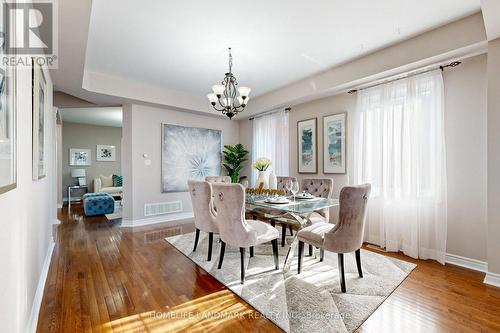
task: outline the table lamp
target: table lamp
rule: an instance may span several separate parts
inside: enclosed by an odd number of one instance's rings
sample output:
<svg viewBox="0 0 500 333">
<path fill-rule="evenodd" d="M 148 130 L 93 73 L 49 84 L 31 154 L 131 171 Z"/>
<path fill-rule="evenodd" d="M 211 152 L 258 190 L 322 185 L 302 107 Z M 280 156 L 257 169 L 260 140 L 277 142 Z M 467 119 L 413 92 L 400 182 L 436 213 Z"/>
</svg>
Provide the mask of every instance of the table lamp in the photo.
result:
<svg viewBox="0 0 500 333">
<path fill-rule="evenodd" d="M 81 186 L 86 185 L 86 173 L 85 169 L 72 169 L 71 172 L 71 176 L 74 178 L 76 178 L 75 183 L 77 185 Z"/>
</svg>

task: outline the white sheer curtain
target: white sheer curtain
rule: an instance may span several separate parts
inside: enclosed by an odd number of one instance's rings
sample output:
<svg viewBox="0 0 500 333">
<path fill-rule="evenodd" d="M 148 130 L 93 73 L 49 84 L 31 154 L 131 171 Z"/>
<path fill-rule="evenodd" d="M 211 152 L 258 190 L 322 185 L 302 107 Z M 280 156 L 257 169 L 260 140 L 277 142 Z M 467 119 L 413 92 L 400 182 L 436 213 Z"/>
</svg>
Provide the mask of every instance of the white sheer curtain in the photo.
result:
<svg viewBox="0 0 500 333">
<path fill-rule="evenodd" d="M 354 124 L 354 153 L 353 174 L 355 183 L 372 183 L 372 189 L 367 216 L 367 228 L 365 232 L 365 240 L 383 247 L 390 251 L 402 251 L 413 258 L 434 259 L 444 264 L 446 249 L 447 207 L 445 143 L 444 132 L 444 91 L 441 71 L 438 70 L 363 90 L 358 93 L 357 107 Z"/>
<path fill-rule="evenodd" d="M 253 136 L 252 159 L 252 163 L 260 157 L 268 157 L 273 163 L 271 167 L 277 176 L 289 176 L 289 121 L 288 112 L 284 110 L 278 111 L 269 114 L 257 117 L 253 121 Z M 252 186 L 257 178 L 257 172 L 252 169 Z"/>
</svg>

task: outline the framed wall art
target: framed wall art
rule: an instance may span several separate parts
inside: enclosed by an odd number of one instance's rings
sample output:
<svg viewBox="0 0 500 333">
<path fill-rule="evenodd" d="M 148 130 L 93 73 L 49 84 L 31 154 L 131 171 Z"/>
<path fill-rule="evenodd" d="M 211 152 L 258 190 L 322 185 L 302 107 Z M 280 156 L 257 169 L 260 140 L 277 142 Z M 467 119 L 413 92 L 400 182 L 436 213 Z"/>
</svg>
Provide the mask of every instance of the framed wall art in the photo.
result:
<svg viewBox="0 0 500 333">
<path fill-rule="evenodd" d="M 112 145 L 97 145 L 96 154 L 96 161 L 113 162 L 117 161 L 116 160 L 116 147 Z"/>
<path fill-rule="evenodd" d="M 298 157 L 298 173 L 317 173 L 317 118 L 312 119 L 304 120 L 297 122 L 297 135 Z"/>
<path fill-rule="evenodd" d="M 219 130 L 203 128 L 187 127 L 168 124 L 162 124 L 162 192 L 182 192 L 188 190 L 187 181 L 191 179 L 194 180 L 204 180 L 206 176 L 219 176 L 221 173 L 222 151 L 222 132 Z"/>
<path fill-rule="evenodd" d="M 341 113 L 323 117 L 323 171 L 325 174 L 330 173 L 346 173 L 346 127 L 347 113 Z"/>
<path fill-rule="evenodd" d="M 46 173 L 45 148 L 45 127 L 46 105 L 46 82 L 43 70 L 33 59 L 32 72 L 32 122 L 33 158 L 33 179 L 36 180 L 45 177 Z"/>
</svg>

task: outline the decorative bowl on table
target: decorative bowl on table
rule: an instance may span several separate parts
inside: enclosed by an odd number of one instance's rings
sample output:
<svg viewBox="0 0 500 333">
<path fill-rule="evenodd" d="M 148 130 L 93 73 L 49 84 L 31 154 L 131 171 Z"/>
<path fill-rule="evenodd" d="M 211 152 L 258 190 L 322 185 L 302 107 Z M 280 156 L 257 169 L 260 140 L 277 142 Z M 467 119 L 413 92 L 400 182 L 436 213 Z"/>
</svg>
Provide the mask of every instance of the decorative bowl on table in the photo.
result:
<svg viewBox="0 0 500 333">
<path fill-rule="evenodd" d="M 296 195 L 296 199 L 306 200 L 311 199 L 317 198 L 315 196 L 305 191 L 304 191 L 302 192 L 301 192 Z"/>
</svg>

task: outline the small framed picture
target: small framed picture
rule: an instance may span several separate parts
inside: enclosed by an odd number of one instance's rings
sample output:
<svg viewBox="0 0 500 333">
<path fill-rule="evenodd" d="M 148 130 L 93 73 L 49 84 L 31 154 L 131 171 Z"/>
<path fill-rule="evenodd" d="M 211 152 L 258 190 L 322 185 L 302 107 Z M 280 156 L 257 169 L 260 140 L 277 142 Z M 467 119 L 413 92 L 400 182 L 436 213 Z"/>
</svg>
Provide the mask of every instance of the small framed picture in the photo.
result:
<svg viewBox="0 0 500 333">
<path fill-rule="evenodd" d="M 346 124 L 347 114 L 345 113 L 334 114 L 323 118 L 323 173 L 346 173 Z"/>
<path fill-rule="evenodd" d="M 69 158 L 69 162 L 70 166 L 90 166 L 91 164 L 91 150 L 87 149 L 71 148 L 70 151 Z"/>
<path fill-rule="evenodd" d="M 102 161 L 115 162 L 116 160 L 116 147 L 112 145 L 97 145 L 97 155 L 96 160 L 98 161 Z"/>
<path fill-rule="evenodd" d="M 298 157 L 298 173 L 317 173 L 317 118 L 312 118 L 314 119 L 310 119 L 297 122 L 297 135 Z"/>
</svg>

